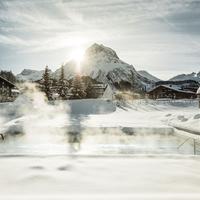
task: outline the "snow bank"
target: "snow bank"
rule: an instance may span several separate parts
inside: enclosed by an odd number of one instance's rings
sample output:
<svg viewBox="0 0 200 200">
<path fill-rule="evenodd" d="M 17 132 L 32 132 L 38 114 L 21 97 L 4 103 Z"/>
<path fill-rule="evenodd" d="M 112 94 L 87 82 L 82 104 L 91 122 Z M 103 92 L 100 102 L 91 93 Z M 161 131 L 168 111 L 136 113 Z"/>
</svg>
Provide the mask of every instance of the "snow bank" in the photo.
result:
<svg viewBox="0 0 200 200">
<path fill-rule="evenodd" d="M 166 115 L 166 119 L 163 120 L 164 122 L 170 126 L 180 129 L 196 134 L 200 134 L 200 109 L 199 111 L 197 110 L 196 112 L 184 113 L 186 112 L 180 113 L 175 113 Z"/>
<path fill-rule="evenodd" d="M 117 108 L 115 112 L 106 114 L 96 115 L 89 115 L 86 119 L 81 122 L 83 126 L 92 127 L 124 127 L 145 128 L 169 128 L 169 126 L 166 122 L 166 115 L 178 114 L 187 113 L 197 113 L 197 101 L 157 101 L 147 100 L 149 101 L 141 100 L 135 100 L 131 102 L 117 103 Z"/>
<path fill-rule="evenodd" d="M 131 113 L 135 111 L 135 115 L 137 115 L 142 116 L 138 113 L 141 112 L 146 112 L 147 117 L 144 114 L 143 120 L 149 116 L 149 121 L 150 125 L 158 123 L 157 124 L 161 123 L 164 125 L 182 129 L 188 131 L 190 131 L 197 134 L 199 133 L 200 135 L 200 110 L 198 107 L 198 101 L 196 100 L 159 100 L 153 101 L 155 100 L 149 100 L 145 101 L 137 100 L 139 101 L 134 101 L 133 103 L 125 105 L 124 108 L 128 108 L 129 109 Z M 131 111 L 131 109 L 135 110 Z"/>
</svg>

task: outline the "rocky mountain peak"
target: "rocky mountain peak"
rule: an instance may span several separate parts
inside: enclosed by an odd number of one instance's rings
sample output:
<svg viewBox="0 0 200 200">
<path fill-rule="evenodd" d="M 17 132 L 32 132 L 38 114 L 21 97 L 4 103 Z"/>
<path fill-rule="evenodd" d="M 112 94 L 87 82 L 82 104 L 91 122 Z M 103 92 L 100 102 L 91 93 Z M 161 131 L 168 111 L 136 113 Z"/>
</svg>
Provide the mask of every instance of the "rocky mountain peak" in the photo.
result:
<svg viewBox="0 0 200 200">
<path fill-rule="evenodd" d="M 20 73 L 23 75 L 28 75 L 32 73 L 36 72 L 36 70 L 26 69 L 25 69 Z"/>
<path fill-rule="evenodd" d="M 101 59 L 105 61 L 106 60 L 111 62 L 112 61 L 119 60 L 119 58 L 115 51 L 112 49 L 101 44 L 94 43 L 94 44 L 87 49 L 85 53 L 85 57 L 88 59 L 99 59 L 97 60 Z"/>
</svg>

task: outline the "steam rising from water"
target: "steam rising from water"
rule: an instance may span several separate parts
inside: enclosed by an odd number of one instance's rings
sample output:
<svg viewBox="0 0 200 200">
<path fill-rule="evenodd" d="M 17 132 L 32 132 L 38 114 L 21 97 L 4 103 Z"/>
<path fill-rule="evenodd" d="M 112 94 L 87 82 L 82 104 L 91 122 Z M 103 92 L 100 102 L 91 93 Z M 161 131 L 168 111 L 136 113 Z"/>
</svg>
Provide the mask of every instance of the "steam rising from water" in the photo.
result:
<svg viewBox="0 0 200 200">
<path fill-rule="evenodd" d="M 49 103 L 43 93 L 37 89 L 36 85 L 31 83 L 25 83 L 23 86 L 23 93 L 18 97 L 14 103 L 5 104 L 1 109 L 1 122 L 8 121 L 4 126 L 7 134 L 23 133 L 27 136 L 23 138 L 32 142 L 37 141 L 37 143 L 43 142 L 47 142 L 50 140 L 61 139 L 61 135 L 63 137 L 65 130 L 61 128 L 67 125 L 69 119 L 68 115 L 70 111 L 66 103 L 59 102 L 52 104 Z"/>
<path fill-rule="evenodd" d="M 129 153 L 133 154 L 142 153 L 148 154 L 155 153 L 171 153 L 191 153 L 193 150 L 192 144 L 188 144 L 183 150 L 176 148 L 186 139 L 175 136 L 173 130 L 174 129 L 164 127 L 154 128 L 120 127 L 109 127 L 105 128 L 101 127 L 87 127 L 83 125 L 82 121 L 86 120 L 90 114 L 101 113 L 114 112 L 115 108 L 111 101 L 95 100 L 86 100 L 74 101 L 69 104 L 72 109 L 72 114 L 70 114 L 70 109 L 65 101 L 53 103 L 48 102 L 44 94 L 38 90 L 35 84 L 27 83 L 23 85 L 24 90 L 22 95 L 19 96 L 15 102 L 11 103 L 0 104 L 0 120 L 1 130 L 8 134 L 7 138 L 0 147 L 0 153 L 11 152 L 30 153 L 41 153 L 45 154 L 49 153 L 58 154 L 72 153 L 72 151 L 77 151 L 81 154 L 82 153 L 90 154 L 95 153 L 99 154 L 104 153 L 119 153 L 125 154 Z M 10 138 L 9 135 L 16 135 L 20 132 L 19 136 Z M 6 147 L 2 150 L 2 146 Z M 97 106 L 98 103 L 100 107 Z"/>
</svg>

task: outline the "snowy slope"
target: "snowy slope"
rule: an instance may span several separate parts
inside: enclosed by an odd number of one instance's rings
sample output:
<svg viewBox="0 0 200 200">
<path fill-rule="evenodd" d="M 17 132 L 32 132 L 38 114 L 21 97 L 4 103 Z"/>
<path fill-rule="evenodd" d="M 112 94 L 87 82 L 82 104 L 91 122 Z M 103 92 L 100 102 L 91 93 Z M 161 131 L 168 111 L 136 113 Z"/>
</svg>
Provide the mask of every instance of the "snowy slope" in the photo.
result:
<svg viewBox="0 0 200 200">
<path fill-rule="evenodd" d="M 70 61 L 66 63 L 63 67 L 64 67 L 65 78 L 68 79 L 74 78 L 72 77 L 75 75 L 76 71 L 76 62 L 72 60 L 70 60 Z M 58 68 L 53 74 L 53 76 L 58 79 L 59 79 L 61 72 L 61 68 Z"/>
<path fill-rule="evenodd" d="M 172 81 L 176 81 L 189 80 L 194 80 L 200 82 L 200 72 L 197 73 L 193 72 L 194 73 L 186 74 L 181 74 L 174 77 L 168 80 Z"/>
<path fill-rule="evenodd" d="M 139 70 L 141 71 L 137 71 L 140 75 L 146 78 L 155 82 L 160 81 L 162 80 L 154 76 L 148 72 L 144 70 Z"/>
</svg>

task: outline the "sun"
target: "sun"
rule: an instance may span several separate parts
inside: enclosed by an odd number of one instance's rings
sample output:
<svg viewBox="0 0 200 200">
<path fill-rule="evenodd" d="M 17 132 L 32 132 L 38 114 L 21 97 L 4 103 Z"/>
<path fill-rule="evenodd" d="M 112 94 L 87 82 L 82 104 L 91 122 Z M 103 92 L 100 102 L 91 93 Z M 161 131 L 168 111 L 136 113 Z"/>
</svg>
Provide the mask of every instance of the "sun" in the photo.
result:
<svg viewBox="0 0 200 200">
<path fill-rule="evenodd" d="M 72 57 L 70 58 L 77 62 L 81 62 L 83 59 L 84 53 L 83 49 L 80 48 L 76 48 L 78 49 L 73 50 L 70 57 Z"/>
<path fill-rule="evenodd" d="M 76 65 L 76 70 L 79 74 L 81 70 L 81 64 L 83 60 L 84 56 L 84 51 L 83 49 L 79 47 L 80 48 L 77 48 L 73 50 L 72 51 L 70 57 L 71 60 L 75 61 Z"/>
</svg>

